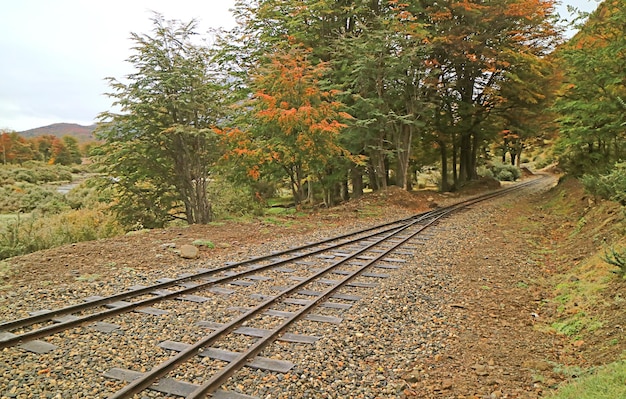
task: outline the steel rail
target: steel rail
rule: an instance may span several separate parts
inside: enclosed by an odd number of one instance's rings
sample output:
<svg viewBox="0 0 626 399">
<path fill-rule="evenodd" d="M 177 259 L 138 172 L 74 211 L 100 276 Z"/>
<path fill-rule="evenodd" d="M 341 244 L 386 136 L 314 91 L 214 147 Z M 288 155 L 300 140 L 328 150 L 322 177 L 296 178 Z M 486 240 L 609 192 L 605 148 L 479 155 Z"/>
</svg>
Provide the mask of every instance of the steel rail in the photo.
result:
<svg viewBox="0 0 626 399">
<path fill-rule="evenodd" d="M 215 342 L 238 327 L 244 322 L 259 314 L 285 297 L 299 290 L 311 282 L 321 277 L 365 252 L 412 226 L 423 221 L 423 219 L 411 222 L 394 232 L 387 235 L 380 239 L 361 248 L 347 256 L 308 277 L 304 280 L 289 287 L 272 297 L 265 300 L 261 303 L 198 341 L 194 344 L 158 365 L 142 376 L 134 380 L 119 391 L 107 398 L 109 399 L 124 399 L 140 392 L 152 385 L 154 381 L 162 377 L 182 363 L 197 354 L 200 349 Z M 241 355 L 234 362 L 240 364 L 252 355 L 247 352 L 245 356 Z M 308 311 L 311 307 L 307 305 L 304 309 Z M 385 251 L 386 255 L 392 251 Z"/>
<path fill-rule="evenodd" d="M 179 285 L 183 283 L 204 278 L 239 267 L 307 249 L 354 236 L 385 228 L 395 224 L 400 224 L 435 211 L 430 211 L 412 217 L 391 222 L 358 231 L 293 248 L 283 251 L 257 257 L 223 266 L 213 269 L 140 288 L 115 294 L 102 298 L 57 309 L 47 312 L 11 321 L 0 323 L 0 331 L 6 331 L 53 319 L 62 316 L 102 306 L 124 299 L 128 299 L 147 294 L 151 294 L 155 291 Z M 221 283 L 274 267 L 346 245 L 354 241 L 348 241 L 325 247 L 309 252 L 283 259 L 229 276 L 222 279 L 208 282 L 214 284 Z M 393 227 L 354 239 L 361 240 L 392 231 L 399 227 Z M 176 291 L 178 295 L 190 293 L 206 286 L 200 284 L 199 286 L 187 288 Z M 65 325 L 69 328 L 73 325 L 81 325 L 81 321 L 58 323 L 58 325 Z M 6 342 L 15 342 L 16 338 L 8 340 L 0 340 L 0 350 Z M 146 302 L 135 302 L 140 306 L 145 306 Z M 177 295 L 161 296 L 161 299 Z M 132 309 L 135 307 L 127 307 L 124 309 Z"/>
<path fill-rule="evenodd" d="M 8 336 L 0 341 L 0 349 L 17 345 L 21 343 L 43 337 L 91 322 L 108 318 L 120 314 L 129 312 L 135 309 L 148 306 L 158 302 L 174 298 L 208 288 L 215 285 L 224 283 L 303 258 L 327 251 L 359 241 L 402 228 L 401 226 L 360 237 L 354 240 L 322 248 L 303 254 L 286 259 L 278 260 L 269 264 L 237 273 L 232 275 L 206 280 L 202 283 L 167 293 L 154 294 L 155 296 L 102 311 L 79 317 L 74 319 L 53 324 L 12 336 Z M 88 309 L 114 302 L 122 298 L 130 298 L 145 294 L 152 294 L 165 284 L 172 285 L 170 281 L 143 288 L 118 294 L 113 296 L 96 300 L 97 305 L 92 304 L 91 301 L 81 304 L 74 305 L 63 309 L 43 314 L 45 320 L 49 320 L 62 314 L 74 313 L 78 310 Z M 207 272 L 197 274 L 194 279 L 186 277 L 181 280 L 187 281 L 201 279 L 205 276 Z M 27 318 L 4 324 L 17 328 L 16 324 L 29 325 L 22 322 Z M 421 215 L 417 218 L 413 217 L 408 219 L 421 220 L 438 211 L 432 211 Z M 231 265 L 220 268 L 220 272 L 230 269 L 235 265 Z M 31 318 L 38 320 L 40 316 L 36 315 Z M 274 254 L 269 257 L 278 256 Z"/>
<path fill-rule="evenodd" d="M 154 298 L 149 298 L 76 318 L 76 319 L 57 323 L 0 340 L 0 349 L 16 345 L 31 340 L 43 337 L 91 322 L 104 319 L 165 300 L 204 289 L 210 286 L 226 282 L 268 269 L 306 257 L 347 245 L 353 242 L 366 239 L 402 229 L 402 226 L 390 228 L 351 240 L 315 250 L 285 259 L 277 260 L 271 263 L 237 273 L 232 275 L 206 281 L 202 283 L 165 294 L 154 294 L 157 290 L 200 279 L 238 267 L 296 252 L 351 237 L 357 236 L 394 225 L 401 224 L 410 225 L 412 221 L 420 221 L 458 207 L 463 207 L 522 188 L 529 184 L 534 184 L 536 180 L 528 182 L 466 200 L 446 207 L 405 218 L 353 232 L 296 247 L 280 252 L 259 256 L 192 275 L 183 277 L 134 290 L 122 292 L 108 297 L 70 306 L 44 313 L 0 324 L 0 331 L 6 331 L 33 324 L 43 321 L 48 321 L 56 317 L 90 309 L 112 303 L 121 300 L 147 294 L 153 294 Z"/>
<path fill-rule="evenodd" d="M 295 322 L 299 320 L 341 288 L 379 261 L 442 218 L 476 203 L 515 191 L 535 182 L 532 182 L 508 188 L 428 213 L 425 217 L 408 223 L 404 226 L 374 242 L 332 264 L 304 280 L 286 289 L 274 297 L 270 298 L 236 318 L 162 363 L 156 366 L 112 395 L 107 399 L 126 399 L 148 388 L 155 382 L 195 355 L 203 348 L 212 344 L 225 335 L 231 332 L 243 323 L 307 284 L 321 277 L 372 248 L 381 244 L 409 228 L 428 219 L 427 223 L 411 234 L 392 245 L 331 287 L 324 291 L 320 295 L 291 316 L 265 336 L 256 341 L 249 349 L 240 354 L 228 364 L 186 397 L 188 399 L 202 398 L 218 389 L 228 378 L 282 334 Z"/>
</svg>

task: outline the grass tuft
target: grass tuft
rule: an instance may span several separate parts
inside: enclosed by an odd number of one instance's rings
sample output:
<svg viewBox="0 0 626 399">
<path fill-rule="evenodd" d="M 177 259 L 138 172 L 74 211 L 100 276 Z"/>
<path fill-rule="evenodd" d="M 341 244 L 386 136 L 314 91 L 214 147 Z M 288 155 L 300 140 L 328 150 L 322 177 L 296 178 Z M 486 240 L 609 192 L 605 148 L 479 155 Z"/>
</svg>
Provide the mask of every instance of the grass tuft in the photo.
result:
<svg viewBox="0 0 626 399">
<path fill-rule="evenodd" d="M 562 387 L 552 395 L 547 397 L 547 399 L 607 399 L 626 398 L 626 362 L 620 361 L 598 369 L 593 373 L 582 377 Z"/>
</svg>

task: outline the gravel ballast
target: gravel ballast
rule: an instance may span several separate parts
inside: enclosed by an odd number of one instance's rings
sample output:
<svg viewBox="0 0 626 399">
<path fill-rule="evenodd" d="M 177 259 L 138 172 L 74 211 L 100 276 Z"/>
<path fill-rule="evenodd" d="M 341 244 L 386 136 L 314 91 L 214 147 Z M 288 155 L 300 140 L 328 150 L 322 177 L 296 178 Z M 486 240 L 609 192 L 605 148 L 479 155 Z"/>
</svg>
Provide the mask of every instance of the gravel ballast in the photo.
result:
<svg viewBox="0 0 626 399">
<path fill-rule="evenodd" d="M 540 299 L 520 282 L 529 281 L 536 272 L 524 246 L 524 236 L 506 228 L 511 217 L 523 217 L 511 212 L 519 198 L 510 196 L 485 204 L 476 205 L 435 226 L 425 240 L 413 240 L 407 253 L 395 257 L 407 260 L 396 269 L 374 270 L 389 277 L 370 279 L 378 284 L 375 288 L 351 288 L 345 292 L 362 297 L 347 310 L 318 309 L 314 312 L 344 318 L 340 324 L 319 323 L 305 320 L 297 322 L 293 332 L 321 337 L 313 344 L 275 342 L 260 355 L 293 363 L 295 367 L 285 374 L 246 368 L 234 376 L 223 389 L 261 398 L 537 398 L 551 384 L 563 378 L 542 369 L 549 362 L 559 363 L 572 352 L 559 338 L 538 332 L 533 325 Z M 136 313 L 117 316 L 105 321 L 121 327 L 110 332 L 101 332 L 91 326 L 73 329 L 43 340 L 59 347 L 47 354 L 30 353 L 18 348 L 8 348 L 0 351 L 0 398 L 102 398 L 121 388 L 125 384 L 103 377 L 105 372 L 115 367 L 143 372 L 173 354 L 157 346 L 163 339 L 192 343 L 209 331 L 202 328 L 188 328 L 200 320 L 217 321 L 208 304 L 186 303 L 185 312 L 174 306 L 159 306 L 170 313 L 158 317 Z M 305 235 L 286 234 L 277 239 L 256 243 L 231 245 L 197 260 L 172 258 L 170 243 L 151 237 L 150 246 L 156 267 L 117 264 L 99 272 L 97 276 L 89 269 L 68 261 L 66 274 L 76 274 L 68 283 L 48 284 L 13 276 L 12 289 L 0 290 L 3 320 L 26 316 L 29 311 L 45 308 L 51 309 L 76 302 L 87 296 L 111 294 L 137 284 L 144 284 L 255 255 L 276 251 L 325 237 L 355 230 L 364 221 L 357 219 L 328 230 L 319 228 Z M 179 377 L 191 378 L 223 363 L 204 358 L 195 360 L 179 372 Z M 394 219 L 411 214 L 412 210 L 389 207 L 389 213 Z M 158 398 L 166 395 L 150 391 L 136 397 Z M 234 297 L 222 296 L 221 302 L 235 301 Z M 93 261 L 107 262 L 105 255 Z"/>
</svg>

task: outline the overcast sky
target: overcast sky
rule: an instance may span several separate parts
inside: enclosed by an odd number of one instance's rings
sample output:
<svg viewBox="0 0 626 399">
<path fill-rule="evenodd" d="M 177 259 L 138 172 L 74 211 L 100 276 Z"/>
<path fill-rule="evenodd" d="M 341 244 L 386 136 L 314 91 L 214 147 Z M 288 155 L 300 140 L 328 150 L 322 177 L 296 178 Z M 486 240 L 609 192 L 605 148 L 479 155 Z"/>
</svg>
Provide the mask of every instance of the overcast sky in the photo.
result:
<svg viewBox="0 0 626 399">
<path fill-rule="evenodd" d="M 175 19 L 187 22 L 194 18 L 199 21 L 198 33 L 205 33 L 210 28 L 232 28 L 235 22 L 229 11 L 235 0 L 119 0 L 98 1 L 77 0 L 18 0 L 0 2 L 0 128 L 20 131 L 62 122 L 91 125 L 99 113 L 110 109 L 111 99 L 103 95 L 109 90 L 104 78 L 109 76 L 121 78 L 131 72 L 130 65 L 125 61 L 130 54 L 130 32 L 150 33 L 152 11 L 160 12 L 167 19 Z M 588 12 L 596 8 L 598 0 L 562 0 L 561 10 L 565 13 L 565 6 L 570 4 Z"/>
</svg>

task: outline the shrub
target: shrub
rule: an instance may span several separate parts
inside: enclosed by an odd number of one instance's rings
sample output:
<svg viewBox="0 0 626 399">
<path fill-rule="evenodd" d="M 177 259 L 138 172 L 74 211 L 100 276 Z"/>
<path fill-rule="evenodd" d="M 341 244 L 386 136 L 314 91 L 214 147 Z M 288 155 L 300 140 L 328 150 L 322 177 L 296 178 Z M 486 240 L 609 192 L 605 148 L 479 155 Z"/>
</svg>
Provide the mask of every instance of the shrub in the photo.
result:
<svg viewBox="0 0 626 399">
<path fill-rule="evenodd" d="M 610 250 L 605 251 L 605 256 L 604 254 L 603 260 L 607 263 L 618 268 L 619 269 L 613 272 L 622 277 L 626 277 L 626 248 L 620 251 L 613 248 L 608 249 Z"/>
<path fill-rule="evenodd" d="M 501 169 L 496 175 L 497 180 L 504 181 L 514 181 L 516 180 L 513 173 L 509 170 L 505 169 Z"/>
<path fill-rule="evenodd" d="M 259 215 L 263 214 L 264 202 L 255 195 L 250 187 L 235 184 L 218 178 L 209 185 L 208 194 L 211 201 L 213 212 L 216 219 L 232 216 Z"/>
<path fill-rule="evenodd" d="M 0 213 L 30 212 L 39 210 L 43 213 L 57 212 L 69 208 L 63 196 L 54 190 L 28 183 L 15 183 L 17 184 L 4 186 L 0 187 Z"/>
<path fill-rule="evenodd" d="M 483 165 L 484 166 L 479 166 L 477 169 L 477 173 L 480 177 L 487 178 L 495 178 L 494 174 L 493 174 L 492 170 L 487 167 Z"/>
<path fill-rule="evenodd" d="M 492 176 L 501 181 L 515 181 L 521 177 L 521 170 L 517 167 L 513 165 L 507 164 L 497 163 L 492 164 L 488 167 L 492 174 Z"/>
<path fill-rule="evenodd" d="M 100 203 L 109 204 L 113 201 L 113 191 L 110 185 L 108 185 L 102 177 L 93 177 L 82 182 L 77 186 L 71 190 L 65 195 L 65 199 L 72 209 L 90 208 L 97 207 Z"/>
<path fill-rule="evenodd" d="M 60 165 L 49 165 L 39 162 L 27 162 L 20 166 L 12 165 L 2 165 L 0 168 L 0 186 L 10 184 L 17 182 L 24 182 L 33 184 L 54 182 L 59 181 L 73 181 L 72 172 L 68 167 Z"/>
<path fill-rule="evenodd" d="M 616 164 L 613 170 L 606 174 L 586 174 L 582 176 L 581 181 L 586 190 L 593 195 L 606 199 L 618 202 L 623 205 L 626 205 L 626 162 Z"/>
<path fill-rule="evenodd" d="M 30 183 L 32 184 L 37 183 L 37 179 L 32 171 L 26 170 L 16 170 L 14 173 L 14 180 L 18 182 L 25 182 Z"/>
<path fill-rule="evenodd" d="M 65 244 L 111 237 L 124 233 L 123 229 L 106 208 L 102 207 L 98 209 L 71 211 L 43 218 L 35 215 L 31 217 L 19 217 L 0 226 L 0 259 L 16 256 Z"/>
</svg>

